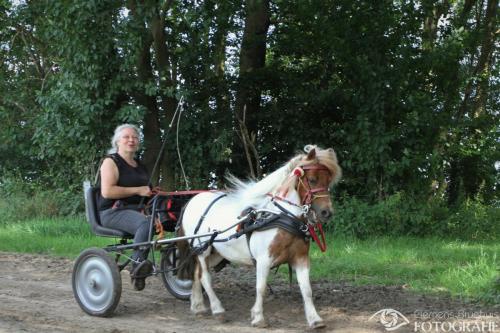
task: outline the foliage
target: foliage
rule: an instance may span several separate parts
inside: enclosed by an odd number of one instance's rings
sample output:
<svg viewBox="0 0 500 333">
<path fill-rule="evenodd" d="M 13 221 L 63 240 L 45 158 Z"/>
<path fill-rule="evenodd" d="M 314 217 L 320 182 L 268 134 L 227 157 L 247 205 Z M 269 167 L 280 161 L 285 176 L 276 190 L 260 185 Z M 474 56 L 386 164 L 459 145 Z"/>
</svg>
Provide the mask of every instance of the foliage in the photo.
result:
<svg viewBox="0 0 500 333">
<path fill-rule="evenodd" d="M 76 196 L 72 191 L 59 189 L 47 189 L 42 185 L 38 183 L 27 183 L 21 177 L 10 174 L 9 176 L 0 178 L 1 187 L 0 188 L 0 196 L 2 199 L 0 202 L 0 225 L 5 224 L 18 222 L 36 218 L 52 218 L 60 216 L 73 216 L 83 211 L 83 196 Z"/>
<path fill-rule="evenodd" d="M 435 198 L 424 202 L 404 193 L 397 193 L 382 201 L 372 204 L 353 198 L 345 198 L 337 208 L 333 221 L 333 226 L 328 226 L 339 234 L 364 239 L 373 236 L 413 236 L 424 237 L 433 235 L 448 238 L 454 238 L 466 240 L 497 240 L 500 234 L 500 208 L 484 204 L 478 201 L 467 200 L 457 207 L 449 208 L 444 200 Z"/>
<path fill-rule="evenodd" d="M 227 170 L 243 177 L 251 173 L 239 140 L 241 104 L 248 104 L 248 126 L 261 170 L 266 173 L 275 169 L 306 144 L 313 143 L 336 150 L 345 174 L 335 198 L 345 198 L 345 221 L 355 221 L 353 226 L 342 225 L 348 233 L 362 235 L 364 226 L 378 233 L 392 232 L 414 235 L 463 231 L 481 238 L 490 230 L 498 203 L 499 171 L 499 84 L 497 14 L 498 0 L 462 1 L 404 1 L 330 0 L 318 2 L 260 1 L 113 1 L 83 0 L 67 2 L 42 0 L 38 1 L 0 1 L 0 123 L 1 187 L 6 186 L 8 175 L 17 174 L 14 180 L 59 193 L 79 193 L 82 180 L 93 177 L 99 160 L 105 154 L 114 126 L 124 122 L 134 122 L 144 130 L 144 145 L 140 154 L 151 169 L 164 139 L 166 143 L 165 156 L 158 173 L 162 185 L 175 190 L 185 186 L 176 151 L 178 145 L 191 186 L 199 188 L 222 187 Z M 169 127 L 181 95 L 185 102 L 180 121 Z M 258 34 L 266 34 L 265 45 L 255 46 L 242 40 L 260 38 Z M 462 226 L 463 217 L 471 217 L 477 227 Z M 353 219 L 359 209 L 367 214 L 362 220 Z M 265 65 L 250 67 L 265 55 Z M 260 5 L 263 15 L 255 15 L 255 5 Z"/>
</svg>

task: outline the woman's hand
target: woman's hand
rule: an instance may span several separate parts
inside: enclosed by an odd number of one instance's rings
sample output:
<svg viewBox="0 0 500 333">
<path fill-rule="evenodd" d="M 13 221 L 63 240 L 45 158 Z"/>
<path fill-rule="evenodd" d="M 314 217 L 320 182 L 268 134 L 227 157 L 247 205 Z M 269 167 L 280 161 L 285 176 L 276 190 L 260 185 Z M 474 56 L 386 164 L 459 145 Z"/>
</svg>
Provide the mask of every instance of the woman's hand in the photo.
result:
<svg viewBox="0 0 500 333">
<path fill-rule="evenodd" d="M 158 186 L 157 186 L 152 189 L 152 193 L 153 195 L 157 195 L 158 193 L 162 191 L 162 189 Z"/>
<path fill-rule="evenodd" d="M 152 195 L 153 193 L 150 188 L 149 186 L 140 186 L 142 187 L 137 187 L 137 194 L 144 197 L 148 197 Z"/>
</svg>

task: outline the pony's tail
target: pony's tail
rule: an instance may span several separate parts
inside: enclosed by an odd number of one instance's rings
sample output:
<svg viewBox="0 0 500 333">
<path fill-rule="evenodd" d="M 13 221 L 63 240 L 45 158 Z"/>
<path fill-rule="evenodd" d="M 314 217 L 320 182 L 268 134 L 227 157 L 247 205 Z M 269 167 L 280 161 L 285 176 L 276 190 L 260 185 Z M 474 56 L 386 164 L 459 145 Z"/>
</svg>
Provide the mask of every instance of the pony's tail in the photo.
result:
<svg viewBox="0 0 500 333">
<path fill-rule="evenodd" d="M 194 275 L 196 264 L 196 257 L 192 252 L 188 240 L 183 240 L 175 242 L 177 246 L 178 252 L 178 256 L 177 261 L 178 263 L 177 278 L 184 280 L 194 280 Z M 182 226 L 178 230 L 178 236 L 181 237 L 186 235 Z"/>
</svg>

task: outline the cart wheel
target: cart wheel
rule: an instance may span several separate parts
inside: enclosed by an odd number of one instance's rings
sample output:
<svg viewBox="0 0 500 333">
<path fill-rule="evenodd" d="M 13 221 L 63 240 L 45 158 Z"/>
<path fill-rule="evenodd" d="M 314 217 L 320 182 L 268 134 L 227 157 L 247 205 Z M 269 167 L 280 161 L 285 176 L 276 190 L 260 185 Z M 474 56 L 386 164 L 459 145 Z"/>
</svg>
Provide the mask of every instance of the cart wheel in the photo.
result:
<svg viewBox="0 0 500 333">
<path fill-rule="evenodd" d="M 105 250 L 98 248 L 90 248 L 81 253 L 75 262 L 72 275 L 72 287 L 75 298 L 83 311 L 92 316 L 107 317 L 112 315 L 120 300 L 122 288 L 122 282 L 118 267 L 114 261 Z"/>
<path fill-rule="evenodd" d="M 178 262 L 177 263 L 178 249 L 174 246 L 168 248 L 162 252 L 161 261 L 161 276 L 164 284 L 166 288 L 172 295 L 178 299 L 185 300 L 189 300 L 190 298 L 192 286 L 192 280 L 184 280 L 177 278 L 176 273 L 174 270 L 177 266 Z"/>
</svg>

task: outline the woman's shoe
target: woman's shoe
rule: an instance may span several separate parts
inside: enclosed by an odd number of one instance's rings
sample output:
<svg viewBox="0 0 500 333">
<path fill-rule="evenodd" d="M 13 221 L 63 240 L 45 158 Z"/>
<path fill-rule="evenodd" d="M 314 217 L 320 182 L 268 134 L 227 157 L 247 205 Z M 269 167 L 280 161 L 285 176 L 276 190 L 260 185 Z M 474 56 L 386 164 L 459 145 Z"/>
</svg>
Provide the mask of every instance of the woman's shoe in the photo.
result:
<svg viewBox="0 0 500 333">
<path fill-rule="evenodd" d="M 131 273 L 132 282 L 134 289 L 139 291 L 144 289 L 145 287 L 145 278 L 149 276 L 153 271 L 153 264 L 148 260 L 144 260 L 138 264 L 134 267 Z"/>
</svg>

